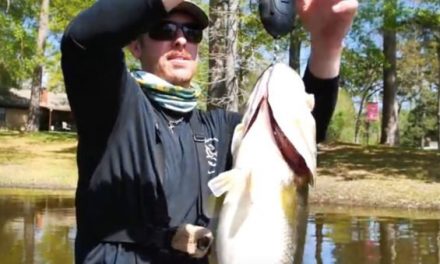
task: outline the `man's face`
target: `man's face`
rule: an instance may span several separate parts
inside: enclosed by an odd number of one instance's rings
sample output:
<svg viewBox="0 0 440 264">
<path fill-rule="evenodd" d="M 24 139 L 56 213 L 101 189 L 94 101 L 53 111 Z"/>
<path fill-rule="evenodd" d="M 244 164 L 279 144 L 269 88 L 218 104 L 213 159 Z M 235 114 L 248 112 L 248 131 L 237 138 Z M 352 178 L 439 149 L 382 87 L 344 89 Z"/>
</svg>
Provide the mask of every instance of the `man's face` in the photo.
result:
<svg viewBox="0 0 440 264">
<path fill-rule="evenodd" d="M 173 84 L 188 87 L 196 71 L 197 65 L 198 44 L 189 42 L 185 37 L 182 30 L 178 30 L 175 38 L 171 40 L 157 40 L 150 38 L 149 34 L 144 34 L 140 40 L 140 51 L 137 57 L 138 57 L 141 62 L 143 70 L 152 73 Z M 184 13 L 172 13 L 164 20 L 180 23 L 195 23 L 194 19 L 190 16 Z"/>
</svg>

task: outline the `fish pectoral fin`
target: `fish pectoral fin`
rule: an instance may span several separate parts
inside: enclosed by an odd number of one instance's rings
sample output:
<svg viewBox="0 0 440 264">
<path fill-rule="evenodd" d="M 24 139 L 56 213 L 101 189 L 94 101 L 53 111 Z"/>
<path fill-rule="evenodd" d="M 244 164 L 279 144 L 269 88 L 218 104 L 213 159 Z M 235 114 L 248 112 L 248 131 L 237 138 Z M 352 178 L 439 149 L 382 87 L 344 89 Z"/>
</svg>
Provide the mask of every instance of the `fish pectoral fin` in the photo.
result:
<svg viewBox="0 0 440 264">
<path fill-rule="evenodd" d="M 231 189 L 233 185 L 233 181 L 235 180 L 237 174 L 241 173 L 241 169 L 234 169 L 227 171 L 220 174 L 216 177 L 212 179 L 208 182 L 208 186 L 215 197 L 219 197 Z"/>
</svg>

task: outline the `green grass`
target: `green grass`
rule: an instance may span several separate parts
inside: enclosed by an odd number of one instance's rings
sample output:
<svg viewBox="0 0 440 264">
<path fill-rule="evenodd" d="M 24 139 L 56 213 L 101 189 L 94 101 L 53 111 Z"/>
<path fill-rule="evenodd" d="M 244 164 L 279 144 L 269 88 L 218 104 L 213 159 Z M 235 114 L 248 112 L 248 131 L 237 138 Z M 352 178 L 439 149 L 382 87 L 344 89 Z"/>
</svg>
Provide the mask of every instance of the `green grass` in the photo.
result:
<svg viewBox="0 0 440 264">
<path fill-rule="evenodd" d="M 71 142 L 76 140 L 76 134 L 74 133 L 60 132 L 41 132 L 37 133 L 33 133 L 26 136 L 33 140 L 46 143 L 53 142 Z"/>
<path fill-rule="evenodd" d="M 35 133 L 27 134 L 8 132 L 0 132 L 0 186 L 9 187 L 43 188 L 64 189 L 75 189 L 77 178 L 77 172 L 75 159 L 76 147 L 76 135 L 72 133 L 61 133 L 57 132 L 45 133 Z"/>
</svg>

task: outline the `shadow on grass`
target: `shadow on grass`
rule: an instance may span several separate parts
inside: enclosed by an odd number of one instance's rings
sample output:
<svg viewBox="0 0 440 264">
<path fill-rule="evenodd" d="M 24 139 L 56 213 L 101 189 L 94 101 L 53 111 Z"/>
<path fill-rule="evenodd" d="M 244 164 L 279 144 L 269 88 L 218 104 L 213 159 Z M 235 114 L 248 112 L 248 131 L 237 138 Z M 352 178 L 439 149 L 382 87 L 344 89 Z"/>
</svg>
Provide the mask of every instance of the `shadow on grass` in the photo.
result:
<svg viewBox="0 0 440 264">
<path fill-rule="evenodd" d="M 54 151 L 50 151 L 53 153 L 62 154 L 76 154 L 77 147 L 75 146 L 71 147 L 69 147 Z"/>
<path fill-rule="evenodd" d="M 341 176 L 347 180 L 377 177 L 396 177 L 423 180 L 430 182 L 440 182 L 440 152 L 434 151 L 425 151 L 416 149 L 385 147 L 387 146 L 364 146 L 342 143 L 323 145 L 318 158 L 318 166 L 323 174 L 331 176 Z M 357 177 L 355 173 L 348 173 L 355 171 L 363 171 L 369 173 L 360 173 Z"/>
<path fill-rule="evenodd" d="M 24 161 L 28 158 L 34 156 L 30 154 L 19 150 L 18 148 L 12 147 L 7 147 L 5 148 L 0 148 L 0 164 L 7 164 L 11 163 L 22 162 Z"/>
</svg>

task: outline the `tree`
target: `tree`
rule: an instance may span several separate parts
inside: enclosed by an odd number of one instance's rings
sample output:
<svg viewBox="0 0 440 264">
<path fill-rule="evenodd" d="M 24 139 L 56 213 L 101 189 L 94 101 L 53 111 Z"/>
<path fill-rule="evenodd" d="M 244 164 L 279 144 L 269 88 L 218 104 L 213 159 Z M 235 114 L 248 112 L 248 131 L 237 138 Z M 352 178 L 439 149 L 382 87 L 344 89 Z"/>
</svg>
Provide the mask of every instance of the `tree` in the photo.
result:
<svg viewBox="0 0 440 264">
<path fill-rule="evenodd" d="M 437 65 L 437 81 L 436 83 L 437 91 L 437 139 L 440 143 L 440 12 L 440 3 L 437 1 L 426 1 L 428 5 L 424 8 L 420 8 L 416 13 L 413 20 L 414 24 L 422 28 L 422 36 L 425 43 L 432 43 L 433 49 L 437 55 L 437 63 L 432 65 L 435 70 L 435 65 Z M 440 144 L 438 146 L 438 150 L 440 150 Z"/>
<path fill-rule="evenodd" d="M 408 118 L 409 125 L 405 128 L 403 135 L 405 139 L 404 145 L 420 147 L 424 145 L 425 138 L 435 138 L 439 139 L 440 115 L 439 111 L 440 107 L 440 95 L 439 91 L 440 77 L 439 67 L 440 61 L 440 12 L 440 2 L 423 1 L 417 8 L 413 14 L 404 21 L 405 29 L 405 40 L 401 42 L 399 66 L 399 82 L 401 82 L 401 92 L 414 107 L 410 110 Z"/>
<path fill-rule="evenodd" d="M 362 44 L 356 49 L 349 48 L 344 52 L 343 57 L 341 71 L 342 81 L 341 79 L 342 86 L 350 93 L 351 98 L 358 99 L 358 108 L 354 124 L 354 143 L 360 143 L 360 130 L 364 120 L 363 117 L 364 109 L 366 104 L 372 96 L 376 94 L 382 89 L 380 71 L 383 64 L 383 56 L 381 50 L 377 47 L 368 39 L 364 39 Z"/>
<path fill-rule="evenodd" d="M 237 72 L 239 91 L 238 90 L 239 108 L 242 109 L 247 101 L 249 94 L 261 72 L 269 66 L 271 58 L 277 57 L 285 50 L 287 50 L 288 46 L 287 38 L 282 38 L 278 40 L 274 40 L 264 29 L 260 20 L 256 4 L 252 2 L 248 7 L 246 2 L 244 2 L 240 9 L 238 40 Z M 278 49 L 274 48 L 278 45 Z"/>
<path fill-rule="evenodd" d="M 295 71 L 300 72 L 300 61 L 301 49 L 301 45 L 303 42 L 307 37 L 306 33 L 304 29 L 300 23 L 298 17 L 296 17 L 295 20 L 295 26 L 293 30 L 290 34 L 289 53 L 289 66 L 293 68 Z"/>
<path fill-rule="evenodd" d="M 381 34 L 379 29 L 383 23 L 382 18 L 377 14 L 382 14 L 382 10 L 383 4 L 381 0 L 373 0 L 366 2 L 361 2 L 359 9 L 351 30 L 348 36 L 342 58 L 341 69 L 341 87 L 348 91 L 357 108 L 354 125 L 354 142 L 361 143 L 361 138 L 362 126 L 364 122 L 364 109 L 366 104 L 373 95 L 379 95 L 383 88 L 383 79 L 382 70 L 384 63 L 384 55 L 382 51 L 382 45 L 379 41 Z"/>
<path fill-rule="evenodd" d="M 402 139 L 402 145 L 413 147 L 423 147 L 425 144 L 425 140 L 429 138 L 434 138 L 436 135 L 436 114 L 436 105 L 435 103 L 437 99 L 434 91 L 425 89 L 421 91 L 416 100 L 416 106 L 412 109 L 410 111 L 408 115 L 408 125 L 404 127 Z"/>
<path fill-rule="evenodd" d="M 252 80 L 256 77 L 255 73 L 259 72 L 268 64 L 265 60 L 263 53 L 271 54 L 268 51 L 272 52 L 274 46 L 273 39 L 265 31 L 261 24 L 256 9 L 255 4 L 245 5 L 247 1 L 240 5 L 236 0 L 225 1 L 211 0 L 210 5 L 209 52 L 209 74 L 208 107 L 210 109 L 219 107 L 234 111 L 239 110 L 243 103 L 247 98 L 247 89 Z M 281 41 L 282 45 L 286 45 L 287 41 Z"/>
<path fill-rule="evenodd" d="M 382 126 L 380 143 L 392 146 L 399 145 L 398 110 L 396 100 L 397 89 L 396 76 L 396 45 L 397 5 L 397 0 L 385 0 L 384 5 L 383 42 L 383 50 L 385 61 L 383 72 L 383 78 L 384 84 L 383 91 L 382 122 Z"/>
<path fill-rule="evenodd" d="M 60 63 L 61 55 L 59 45 L 63 33 L 69 22 L 81 11 L 91 6 L 94 0 L 70 0 L 67 5 L 65 0 L 51 0 L 51 4 L 49 26 L 50 31 L 49 36 L 50 41 L 46 42 L 45 53 L 45 57 L 44 66 L 47 79 L 47 83 L 44 84 L 48 90 L 60 92 L 64 91 L 64 82 Z M 129 64 L 130 66 L 133 60 L 129 60 L 128 66 Z"/>
<path fill-rule="evenodd" d="M 210 18 L 209 33 L 209 77 L 208 100 L 208 109 L 219 107 L 225 107 L 228 102 L 224 101 L 224 97 L 227 97 L 227 93 L 224 72 L 225 67 L 226 41 L 225 35 L 226 33 L 226 22 L 224 18 L 227 9 L 228 1 L 216 0 L 210 0 L 210 9 L 209 14 Z"/>
<path fill-rule="evenodd" d="M 59 46 L 59 41 L 66 25 L 74 16 L 93 2 L 92 0 L 83 1 L 79 0 L 71 0 L 67 5 L 65 1 L 57 0 L 28 1 L 24 0 L 13 0 L 9 6 L 3 2 L 0 3 L 0 41 L 2 45 L 0 52 L 0 91 L 6 91 L 11 87 L 21 88 L 27 87 L 26 83 L 30 83 L 32 89 L 27 128 L 28 131 L 36 131 L 38 128 L 38 118 L 39 94 L 42 83 L 43 76 L 48 77 L 50 88 L 55 87 L 62 90 L 62 76 L 59 64 L 60 55 Z M 52 8 L 49 10 L 49 3 Z M 46 41 L 50 38 L 49 42 Z"/>
<path fill-rule="evenodd" d="M 0 54 L 0 92 L 6 92 L 12 87 L 21 88 L 23 84 L 29 77 L 32 73 L 34 66 L 33 57 L 36 43 L 35 39 L 36 35 L 33 29 L 35 22 L 34 15 L 36 11 L 36 6 L 33 1 L 19 0 L 15 0 L 9 5 L 3 1 L 0 2 L 0 41 L 1 45 Z"/>
<path fill-rule="evenodd" d="M 331 122 L 328 129 L 327 137 L 328 141 L 353 142 L 354 126 L 354 122 L 355 110 L 353 105 L 352 98 L 346 90 L 341 90 L 339 95 L 334 114 L 333 114 Z"/>
<path fill-rule="evenodd" d="M 49 32 L 49 8 L 50 0 L 42 0 L 41 3 L 39 23 L 38 27 L 37 44 L 36 56 L 38 60 L 39 60 L 35 66 L 32 80 L 31 95 L 28 117 L 26 128 L 26 132 L 34 132 L 39 130 L 39 114 L 40 92 L 42 85 L 43 71 L 44 65 L 42 59 L 44 55 L 44 51 L 46 42 Z"/>
<path fill-rule="evenodd" d="M 234 111 L 238 111 L 239 105 L 238 93 L 239 93 L 238 81 L 236 73 L 236 67 L 238 56 L 237 52 L 238 42 L 238 25 L 239 23 L 237 14 L 239 6 L 239 0 L 229 0 L 227 15 L 225 19 L 226 23 L 226 51 L 225 69 L 226 67 L 225 75 L 226 89 L 228 94 L 229 102 L 226 107 L 226 110 Z"/>
</svg>

